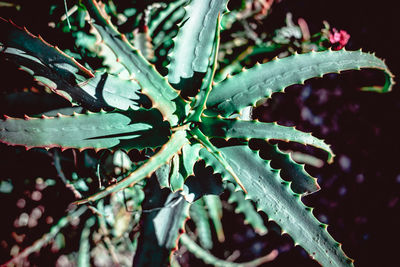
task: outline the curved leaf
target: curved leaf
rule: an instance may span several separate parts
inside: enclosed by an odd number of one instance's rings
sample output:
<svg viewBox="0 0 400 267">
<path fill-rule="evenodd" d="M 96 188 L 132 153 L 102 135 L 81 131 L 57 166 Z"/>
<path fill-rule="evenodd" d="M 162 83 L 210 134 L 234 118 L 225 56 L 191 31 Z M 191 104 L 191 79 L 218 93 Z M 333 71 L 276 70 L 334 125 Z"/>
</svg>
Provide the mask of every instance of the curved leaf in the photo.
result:
<svg viewBox="0 0 400 267">
<path fill-rule="evenodd" d="M 187 0 L 179 0 L 174 2 L 169 3 L 165 8 L 156 13 L 151 15 L 151 18 L 148 25 L 149 33 L 153 40 L 153 43 L 157 46 L 161 45 L 168 35 L 168 33 L 176 22 L 182 19 L 185 13 L 184 9 L 182 6 L 186 4 Z"/>
<path fill-rule="evenodd" d="M 93 98 L 78 87 L 77 84 L 86 81 L 94 76 L 91 72 L 82 66 L 72 58 L 68 56 L 55 46 L 51 46 L 40 37 L 36 37 L 30 33 L 24 28 L 23 29 L 0 18 L 0 30 L 2 33 L 0 36 L 0 49 L 3 56 L 30 74 L 39 82 L 53 91 L 69 99 L 87 106 L 97 108 L 104 107 L 95 102 Z"/>
<path fill-rule="evenodd" d="M 86 107 L 91 108 L 101 108 L 112 107 L 124 110 L 129 108 L 137 109 L 138 106 L 140 85 L 134 80 L 122 80 L 117 77 L 108 74 L 104 72 L 97 72 L 93 74 L 55 46 L 52 46 L 44 41 L 40 36 L 36 37 L 27 31 L 0 19 L 0 29 L 5 34 L 0 36 L 0 47 L 5 57 L 33 76 L 36 80 L 56 93 L 68 99 L 69 101 L 81 104 Z"/>
<path fill-rule="evenodd" d="M 265 226 L 262 218 L 258 212 L 255 209 L 252 204 L 252 203 L 245 199 L 245 194 L 241 191 L 235 191 L 235 187 L 229 183 L 227 186 L 230 192 L 230 196 L 228 200 L 229 203 L 236 203 L 237 205 L 235 209 L 235 213 L 242 213 L 245 218 L 245 223 L 251 225 L 255 231 L 257 233 L 261 235 L 265 235 L 268 231 L 267 227 Z"/>
<path fill-rule="evenodd" d="M 211 249 L 213 246 L 212 238 L 211 229 L 209 221 L 209 218 L 205 209 L 203 200 L 201 199 L 200 199 L 196 201 L 190 206 L 190 216 L 196 226 L 196 229 L 199 241 L 202 247 L 206 248 L 207 249 Z"/>
<path fill-rule="evenodd" d="M 289 234 L 293 239 L 296 245 L 300 245 L 308 252 L 311 257 L 315 259 L 323 266 L 347 266 L 352 265 L 352 260 L 347 257 L 341 249 L 341 245 L 332 238 L 326 230 L 327 225 L 323 224 L 316 219 L 312 213 L 312 209 L 304 205 L 300 199 L 300 195 L 294 193 L 290 188 L 289 183 L 281 179 L 279 175 L 279 171 L 270 167 L 269 162 L 263 160 L 246 146 L 232 146 L 219 149 L 224 154 L 234 170 L 242 180 L 244 185 L 248 191 L 245 197 L 254 201 L 258 209 L 263 211 L 268 215 L 269 219 L 277 222 L 281 227 L 284 232 Z M 204 155 L 212 165 L 220 164 L 210 155 Z M 223 176 L 230 176 L 230 174 L 220 166 L 216 168 L 222 170 Z M 200 150 L 203 155 L 208 151 Z M 233 180 L 231 177 L 227 179 Z"/>
<path fill-rule="evenodd" d="M 174 41 L 174 49 L 171 55 L 171 61 L 169 67 L 168 79 L 171 84 L 179 84 L 182 78 L 192 78 L 195 72 L 205 73 L 208 67 L 214 43 L 217 19 L 220 13 L 224 11 L 227 0 L 192 0 L 185 8 L 186 12 L 182 24 Z"/>
<path fill-rule="evenodd" d="M 371 68 L 381 70 L 386 74 L 387 82 L 383 88 L 376 88 L 377 91 L 384 92 L 390 91 L 393 84 L 392 75 L 383 61 L 373 55 L 359 51 L 329 51 L 320 52 L 313 52 L 305 54 L 299 54 L 281 59 L 277 59 L 264 64 L 259 64 L 252 68 L 239 74 L 233 76 L 215 85 L 211 92 L 207 102 L 207 106 L 212 113 L 219 113 L 225 116 L 239 111 L 244 107 L 255 104 L 256 101 L 262 98 L 269 97 L 276 92 L 281 92 L 290 85 L 302 83 L 306 80 L 315 77 L 320 77 L 325 74 L 355 69 L 366 68 Z"/>
<path fill-rule="evenodd" d="M 25 28 L 21 28 L 11 22 L 7 22 L 4 18 L 0 18 L 0 32 L 2 33 L 0 36 L 0 47 L 3 53 L 17 55 L 31 61 L 33 61 L 49 68 L 67 82 L 73 85 L 86 80 L 89 78 L 93 77 L 93 74 L 71 57 L 62 52 L 57 46 L 53 46 L 49 44 L 40 36 L 36 36 L 32 34 Z"/>
<path fill-rule="evenodd" d="M 212 117 L 201 117 L 202 122 L 200 125 L 201 131 L 209 137 L 238 138 L 250 139 L 248 138 L 267 139 L 265 140 L 273 139 L 296 142 L 306 145 L 311 145 L 329 152 L 329 157 L 328 162 L 333 161 L 334 154 L 329 145 L 323 141 L 311 135 L 311 133 L 306 133 L 298 130 L 293 127 L 288 127 L 279 125 L 276 123 L 268 123 L 256 121 L 246 121 L 238 119 L 227 119 Z"/>
<path fill-rule="evenodd" d="M 180 238 L 180 242 L 187 247 L 187 249 L 200 259 L 202 259 L 205 263 L 220 267 L 252 267 L 258 266 L 264 263 L 272 261 L 278 256 L 278 251 L 274 250 L 267 255 L 251 261 L 250 262 L 236 263 L 223 260 L 217 258 L 207 251 L 202 248 L 193 241 L 191 239 L 187 234 L 183 234 Z"/>
<path fill-rule="evenodd" d="M 207 99 L 211 91 L 216 70 L 217 67 L 218 53 L 220 41 L 220 15 L 217 20 L 217 28 L 215 34 L 215 40 L 213 46 L 209 63 L 207 70 L 202 81 L 202 84 L 199 91 L 196 95 L 192 102 L 192 109 L 193 111 L 188 120 L 189 121 L 196 121 L 196 122 L 200 121 L 201 115 L 206 107 Z"/>
<path fill-rule="evenodd" d="M 59 115 L 58 117 L 50 117 L 17 119 L 8 117 L 4 120 L 0 120 L 0 142 L 15 145 L 23 145 L 28 148 L 35 147 L 41 147 L 48 148 L 55 147 L 84 149 L 88 148 L 101 149 L 105 148 L 112 149 L 122 148 L 128 150 L 134 148 L 141 149 L 149 147 L 154 148 L 160 146 L 167 141 L 170 131 L 168 123 L 163 122 L 161 114 L 156 110 L 147 110 L 141 109 L 139 110 L 119 111 L 82 114 L 75 114 L 72 116 Z M 153 136 L 154 130 L 158 132 L 158 139 Z"/>
<path fill-rule="evenodd" d="M 214 226 L 217 236 L 219 242 L 224 242 L 225 238 L 224 234 L 221 220 L 222 216 L 222 204 L 220 199 L 219 196 L 211 195 L 205 195 L 203 198 L 205 204 L 208 210 L 208 214 L 214 225 Z"/>
<path fill-rule="evenodd" d="M 102 37 L 102 41 L 112 50 L 116 57 L 116 60 L 126 68 L 130 74 L 140 85 L 143 93 L 149 96 L 153 103 L 162 113 L 169 122 L 174 126 L 178 121 L 178 117 L 176 113 L 180 112 L 182 108 L 186 105 L 179 95 L 176 90 L 169 85 L 165 78 L 161 76 L 151 64 L 141 55 L 139 51 L 132 46 L 124 35 L 121 35 L 108 19 L 104 17 L 97 3 L 93 0 L 84 0 L 83 2 L 88 10 L 90 15 L 95 21 L 93 25 Z M 180 104 L 179 111 L 176 103 Z"/>
</svg>

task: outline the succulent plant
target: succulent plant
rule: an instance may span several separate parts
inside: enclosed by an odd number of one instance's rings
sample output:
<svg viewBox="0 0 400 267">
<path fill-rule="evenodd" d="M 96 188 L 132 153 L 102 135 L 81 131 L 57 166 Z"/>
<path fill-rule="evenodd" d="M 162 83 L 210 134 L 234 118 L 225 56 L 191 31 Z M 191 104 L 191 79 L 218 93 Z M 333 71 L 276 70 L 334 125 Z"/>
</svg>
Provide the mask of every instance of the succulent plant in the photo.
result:
<svg viewBox="0 0 400 267">
<path fill-rule="evenodd" d="M 224 184 L 232 193 L 231 201 L 238 202 L 238 209 L 245 213 L 248 221 L 259 231 L 265 231 L 265 227 L 248 204 L 253 201 L 258 211 L 264 212 L 273 220 L 315 259 L 324 266 L 338 266 L 351 265 L 353 260 L 347 257 L 339 245 L 327 231 L 327 226 L 316 219 L 311 209 L 302 203 L 301 196 L 319 190 L 316 180 L 305 171 L 304 166 L 295 162 L 275 145 L 265 143 L 267 149 L 263 151 L 270 160 L 263 159 L 256 150 L 249 148 L 250 139 L 295 142 L 325 150 L 330 163 L 335 155 L 329 145 L 314 136 L 291 127 L 257 121 L 240 113 L 261 99 L 270 98 L 275 92 L 284 92 L 285 88 L 311 78 L 352 69 L 371 68 L 383 71 L 387 81 L 384 86 L 368 88 L 380 92 L 389 92 L 392 85 L 392 75 L 383 61 L 371 54 L 360 51 L 332 50 L 295 55 L 260 64 L 215 83 L 222 17 L 227 10 L 227 0 L 202 0 L 178 1 L 165 9 L 166 14 L 158 24 L 175 21 L 170 15 L 176 13 L 179 18 L 183 17 L 169 53 L 168 77 L 164 77 L 146 58 L 146 38 L 138 39 L 138 50 L 113 24 L 103 8 L 95 0 L 84 0 L 79 9 L 89 13 L 91 19 L 90 26 L 97 37 L 97 42 L 87 41 L 85 45 L 103 59 L 104 68 L 94 70 L 81 64 L 55 46 L 50 45 L 41 37 L 2 19 L 0 23 L 0 47 L 2 55 L 30 74 L 39 82 L 57 94 L 62 95 L 76 105 L 89 110 L 85 113 L 59 113 L 55 116 L 27 116 L 23 119 L 7 117 L 0 121 L 0 141 L 10 145 L 21 145 L 27 148 L 39 147 L 49 149 L 55 147 L 59 148 L 126 150 L 136 149 L 145 151 L 148 159 L 140 163 L 114 183 L 85 198 L 77 200 L 75 204 L 93 203 L 136 184 L 153 175 L 157 176 L 159 183 L 152 185 L 151 199 L 144 200 L 143 208 L 153 209 L 162 204 L 168 207 L 156 213 L 143 214 L 143 229 L 134 261 L 137 266 L 149 264 L 162 265 L 176 245 L 178 233 L 188 215 L 189 206 L 198 227 L 209 228 L 204 209 L 196 200 L 213 192 L 212 175 L 193 178 L 196 161 L 202 160 L 217 173 L 221 174 Z M 218 202 L 207 196 L 203 201 L 209 207 L 210 215 L 218 229 Z M 181 241 L 201 257 L 205 256 L 185 234 Z M 172 190 L 165 203 L 159 186 Z M 291 182 L 281 179 L 281 172 L 289 173 Z M 208 238 L 203 238 L 202 246 L 209 246 Z M 276 162 L 279 169 L 271 167 L 271 162 Z M 142 34 L 146 35 L 147 28 L 144 26 Z M 213 262 L 213 258 L 208 257 L 208 262 Z"/>
</svg>

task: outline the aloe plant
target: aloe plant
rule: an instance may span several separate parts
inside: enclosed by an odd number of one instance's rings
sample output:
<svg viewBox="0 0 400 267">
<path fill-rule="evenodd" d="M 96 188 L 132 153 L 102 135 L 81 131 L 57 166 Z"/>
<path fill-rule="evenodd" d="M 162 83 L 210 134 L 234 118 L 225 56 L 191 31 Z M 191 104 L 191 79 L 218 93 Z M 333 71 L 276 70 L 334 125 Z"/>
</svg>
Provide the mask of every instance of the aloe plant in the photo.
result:
<svg viewBox="0 0 400 267">
<path fill-rule="evenodd" d="M 266 231 L 261 219 L 245 203 L 252 200 L 258 211 L 264 211 L 273 220 L 317 261 L 324 266 L 339 266 L 352 265 L 353 260 L 347 257 L 340 246 L 327 231 L 327 226 L 316 219 L 311 209 L 302 203 L 301 196 L 319 190 L 316 180 L 306 172 L 303 165 L 298 164 L 276 146 L 268 145 L 268 161 L 249 147 L 249 139 L 279 140 L 313 146 L 326 151 L 328 163 L 333 160 L 334 154 L 329 145 L 311 134 L 300 131 L 295 128 L 244 118 L 241 112 L 261 99 L 270 98 L 275 92 L 284 92 L 285 88 L 325 74 L 364 68 L 380 69 L 386 77 L 385 86 L 369 88 L 379 92 L 391 91 L 393 77 L 384 62 L 374 55 L 360 51 L 332 50 L 295 55 L 261 64 L 215 83 L 222 17 L 227 11 L 227 0 L 202 0 L 178 1 L 166 10 L 165 18 L 171 19 L 170 14 L 177 13 L 179 18 L 183 17 L 169 53 L 168 76 L 164 77 L 145 57 L 147 46 L 139 41 L 140 51 L 112 23 L 105 10 L 95 0 L 83 0 L 79 10 L 90 14 L 90 25 L 98 40 L 84 43 L 103 59 L 104 67 L 93 71 L 91 66 L 82 64 L 56 47 L 49 44 L 41 37 L 33 35 L 28 30 L 1 19 L 0 48 L 3 56 L 30 74 L 41 84 L 77 105 L 87 109 L 86 113 L 58 114 L 54 116 L 27 116 L 23 119 L 7 117 L 0 121 L 0 141 L 10 145 L 21 145 L 27 148 L 39 147 L 49 149 L 54 147 L 79 149 L 138 150 L 147 151 L 148 159 L 139 164 L 115 183 L 101 189 L 96 193 L 76 201 L 75 205 L 92 204 L 112 194 L 134 185 L 155 174 L 161 187 L 169 188 L 173 193 L 166 199 L 162 199 L 162 191 L 154 189 L 149 205 L 156 203 L 167 206 L 153 214 L 144 215 L 142 234 L 134 261 L 137 265 L 155 264 L 160 265 L 169 257 L 169 251 L 175 247 L 178 233 L 187 217 L 189 204 L 212 191 L 207 187 L 212 177 L 197 178 L 204 180 L 191 183 L 196 162 L 202 160 L 217 173 L 221 174 L 223 182 L 232 192 L 231 200 L 238 202 L 238 209 L 245 209 L 247 220 L 260 232 Z M 218 204 L 205 199 L 211 218 L 218 229 Z M 207 225 L 205 211 L 193 205 L 192 211 L 198 222 Z M 189 248 L 196 248 L 185 234 L 183 241 Z M 281 172 L 290 177 L 291 183 L 281 179 Z M 168 228 L 153 224 L 157 221 L 167 223 Z M 202 242 L 210 247 L 207 233 Z M 146 257 L 158 252 L 161 258 Z M 276 162 L 279 169 L 271 168 L 271 162 Z M 235 140 L 221 143 L 220 139 Z M 207 257 L 207 262 L 212 261 L 213 257 Z"/>
</svg>

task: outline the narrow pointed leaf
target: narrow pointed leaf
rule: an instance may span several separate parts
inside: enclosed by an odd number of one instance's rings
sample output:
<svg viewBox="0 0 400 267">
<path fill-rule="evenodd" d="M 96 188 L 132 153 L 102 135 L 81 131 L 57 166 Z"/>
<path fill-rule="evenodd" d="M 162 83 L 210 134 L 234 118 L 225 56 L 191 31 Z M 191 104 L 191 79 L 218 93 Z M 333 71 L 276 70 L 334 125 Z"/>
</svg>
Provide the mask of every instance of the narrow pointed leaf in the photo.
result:
<svg viewBox="0 0 400 267">
<path fill-rule="evenodd" d="M 177 110 L 176 102 L 183 106 L 185 105 L 184 101 L 179 99 L 179 95 L 155 69 L 140 53 L 140 52 L 131 45 L 125 36 L 120 34 L 107 18 L 104 17 L 97 3 L 93 0 L 85 0 L 83 2 L 88 10 L 90 15 L 95 21 L 93 25 L 102 37 L 104 44 L 108 46 L 114 53 L 117 57 L 117 61 L 123 65 L 142 88 L 142 92 L 149 96 L 153 102 L 153 105 L 157 105 L 157 106 L 169 122 L 174 125 L 178 122 L 178 118 L 175 114 Z M 177 99 L 173 103 L 173 99 Z"/>
<path fill-rule="evenodd" d="M 88 218 L 81 233 L 79 248 L 77 265 L 81 267 L 89 267 L 90 265 L 90 238 L 91 228 L 95 223 L 95 217 L 92 217 Z"/>
<path fill-rule="evenodd" d="M 202 260 L 206 263 L 214 266 L 221 267 L 255 267 L 274 260 L 278 255 L 278 251 L 274 250 L 267 255 L 248 262 L 238 263 L 228 261 L 217 258 L 209 252 L 205 250 L 194 242 L 188 235 L 184 233 L 180 238 L 180 242 L 191 252 L 198 258 Z"/>
<path fill-rule="evenodd" d="M 188 0 L 177 0 L 179 1 L 172 2 L 167 5 L 166 8 L 160 11 L 153 15 L 151 21 L 150 19 L 148 27 L 149 29 L 149 33 L 152 37 L 155 44 L 161 43 L 165 36 L 163 34 L 171 28 L 178 20 L 182 19 L 185 13 L 183 6 Z"/>
<path fill-rule="evenodd" d="M 196 229 L 199 241 L 202 247 L 206 249 L 210 249 L 213 247 L 211 231 L 211 228 L 208 215 L 204 206 L 204 200 L 200 199 L 196 201 L 190 206 L 190 216 L 196 226 Z"/>
<path fill-rule="evenodd" d="M 393 84 L 393 76 L 388 69 L 385 63 L 380 59 L 371 54 L 360 52 L 362 51 L 349 51 L 341 50 L 337 51 L 313 52 L 305 54 L 299 54 L 281 59 L 277 59 L 267 63 L 259 64 L 252 68 L 239 74 L 233 76 L 215 85 L 209 96 L 207 103 L 207 107 L 213 111 L 225 116 L 239 111 L 246 106 L 253 105 L 258 99 L 270 97 L 274 92 L 281 92 L 290 85 L 302 83 L 308 79 L 321 76 L 325 74 L 349 70 L 364 68 L 369 68 L 381 70 L 386 74 L 387 82 L 384 87 L 377 89 L 377 91 L 384 92 L 390 91 Z"/>
<path fill-rule="evenodd" d="M 3 53 L 15 54 L 50 68 L 66 81 L 73 85 L 84 81 L 89 78 L 93 77 L 93 74 L 87 69 L 81 65 L 71 57 L 62 52 L 58 47 L 51 45 L 44 41 L 42 37 L 33 35 L 25 28 L 21 28 L 11 22 L 8 22 L 2 18 L 0 18 L 0 30 L 2 34 L 0 36 L 0 47 Z"/>
<path fill-rule="evenodd" d="M 0 47 L 1 51 L 5 57 L 33 76 L 36 80 L 56 93 L 68 99 L 69 101 L 80 104 L 88 108 L 97 108 L 114 107 L 119 109 L 126 110 L 130 107 L 134 109 L 138 107 L 140 85 L 134 80 L 122 80 L 112 75 L 102 72 L 92 73 L 66 54 L 56 47 L 45 42 L 41 37 L 37 37 L 33 35 L 26 30 L 0 19 L 0 29 L 5 33 L 0 36 Z"/>
<path fill-rule="evenodd" d="M 170 50 L 171 52 L 173 45 L 173 38 L 177 35 L 179 22 L 182 21 L 183 16 L 185 15 L 185 11 L 183 7 L 186 4 L 187 0 L 178 0 L 180 1 L 171 2 L 166 5 L 164 9 L 157 9 L 151 12 L 149 22 L 149 32 L 153 42 L 154 46 L 154 52 L 156 56 L 157 61 L 156 65 L 158 68 L 162 66 L 162 70 L 164 74 L 168 71 L 166 67 L 163 66 L 168 66 L 170 62 L 168 56 Z"/>
<path fill-rule="evenodd" d="M 180 172 L 181 164 L 180 159 L 180 155 L 176 154 L 173 157 L 171 162 L 172 166 L 171 172 L 170 175 L 170 187 L 172 192 L 175 192 L 183 190 L 184 182 L 185 181 L 184 178 Z"/>
<path fill-rule="evenodd" d="M 0 36 L 0 51 L 6 58 L 30 74 L 38 81 L 53 91 L 63 96 L 74 99 L 76 102 L 91 105 L 93 104 L 93 99 L 79 88 L 77 84 L 85 81 L 94 76 L 91 72 L 83 67 L 72 58 L 68 56 L 56 47 L 48 44 L 40 37 L 34 36 L 25 29 L 20 28 L 0 18 L 0 30 L 2 33 Z"/>
<path fill-rule="evenodd" d="M 212 221 L 216 231 L 217 237 L 219 241 L 220 242 L 224 242 L 225 238 L 221 220 L 222 216 L 222 204 L 220 199 L 219 196 L 211 195 L 205 195 L 203 198 L 205 204 L 208 210 L 209 217 L 210 217 Z"/>
<path fill-rule="evenodd" d="M 244 221 L 252 227 L 255 231 L 257 233 L 261 235 L 265 235 L 268 231 L 265 225 L 261 216 L 255 209 L 251 202 L 245 199 L 245 194 L 241 191 L 235 191 L 233 184 L 228 184 L 227 187 L 231 193 L 228 202 L 231 203 L 236 203 L 235 213 L 242 213 L 245 217 Z"/>
<path fill-rule="evenodd" d="M 329 152 L 329 157 L 328 161 L 331 162 L 334 156 L 334 154 L 329 145 L 323 141 L 311 135 L 311 133 L 306 133 L 298 130 L 293 127 L 282 126 L 275 123 L 268 123 L 256 121 L 246 121 L 238 119 L 227 119 L 212 117 L 201 117 L 202 124 L 200 124 L 201 130 L 209 137 L 238 138 L 242 138 L 247 139 L 251 138 L 264 139 L 268 140 L 271 139 L 296 142 L 306 145 L 311 145 Z"/>
<path fill-rule="evenodd" d="M 207 99 L 211 91 L 216 70 L 217 66 L 218 54 L 220 39 L 220 15 L 218 18 L 216 27 L 215 38 L 213 48 L 211 54 L 211 58 L 206 72 L 203 79 L 202 84 L 199 91 L 194 99 L 192 107 L 193 112 L 190 116 L 190 121 L 200 121 L 201 115 L 206 107 Z"/>
<path fill-rule="evenodd" d="M 142 149 L 148 147 L 152 148 L 160 146 L 167 141 L 170 132 L 168 123 L 163 122 L 161 114 L 156 110 L 142 110 L 117 111 L 106 113 L 102 112 L 98 113 L 78 114 L 71 116 L 66 116 L 35 118 L 16 119 L 7 117 L 5 120 L 0 120 L 0 142 L 6 143 L 12 145 L 23 145 L 27 147 L 41 147 L 48 148 L 55 147 L 84 149 L 87 148 L 104 149 L 102 148 L 114 149 L 121 148 L 129 150 L 133 148 Z M 153 131 L 157 131 L 160 135 L 156 139 L 152 136 Z"/>
<path fill-rule="evenodd" d="M 90 201 L 95 201 L 99 199 L 103 198 L 108 195 L 119 191 L 129 186 L 138 182 L 147 177 L 154 172 L 160 167 L 166 163 L 188 142 L 187 135 L 186 131 L 178 131 L 173 134 L 168 142 L 153 156 L 144 164 L 137 169 L 125 178 L 120 181 L 89 197 L 85 199 L 75 202 L 75 204 L 81 204 L 86 203 Z"/>
<path fill-rule="evenodd" d="M 342 250 L 340 244 L 334 240 L 326 230 L 326 226 L 317 220 L 314 216 L 311 209 L 305 206 L 300 199 L 300 195 L 294 193 L 290 188 L 289 184 L 280 178 L 279 171 L 270 167 L 269 162 L 263 160 L 246 146 L 231 146 L 220 149 L 224 155 L 229 156 L 227 159 L 238 175 L 243 181 L 244 185 L 248 190 L 247 197 L 254 201 L 258 209 L 264 211 L 270 219 L 275 221 L 281 226 L 282 230 L 290 235 L 293 239 L 295 243 L 301 246 L 308 252 L 310 256 L 316 260 L 323 266 L 347 266 L 352 265 L 352 260 L 347 257 Z M 207 157 L 208 162 L 213 161 L 212 165 L 218 165 L 211 155 Z M 231 175 L 220 166 L 224 175 Z M 233 177 L 227 179 L 233 180 Z M 203 149 L 201 152 L 206 153 Z"/>
<path fill-rule="evenodd" d="M 227 0 L 192 0 L 185 8 L 186 12 L 177 36 L 174 41 L 174 49 L 171 56 L 171 62 L 169 68 L 168 81 L 173 84 L 179 84 L 182 78 L 192 78 L 195 72 L 205 73 L 208 68 L 214 42 L 217 19 L 219 15 L 224 11 Z"/>
</svg>

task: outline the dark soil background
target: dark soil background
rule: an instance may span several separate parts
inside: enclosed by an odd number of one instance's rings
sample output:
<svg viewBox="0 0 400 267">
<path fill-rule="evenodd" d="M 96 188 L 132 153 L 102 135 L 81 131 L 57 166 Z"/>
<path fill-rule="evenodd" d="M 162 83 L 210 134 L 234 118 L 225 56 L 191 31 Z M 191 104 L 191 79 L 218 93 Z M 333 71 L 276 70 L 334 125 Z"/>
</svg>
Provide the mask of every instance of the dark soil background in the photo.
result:
<svg viewBox="0 0 400 267">
<path fill-rule="evenodd" d="M 312 132 L 329 143 L 336 155 L 335 162 L 330 165 L 326 164 L 321 168 L 306 167 L 317 178 L 322 190 L 303 199 L 306 204 L 315 208 L 314 213 L 319 220 L 329 224 L 328 230 L 336 240 L 343 244 L 343 248 L 347 255 L 355 260 L 355 266 L 397 266 L 400 235 L 400 166 L 399 161 L 400 143 L 398 131 L 400 120 L 400 88 L 396 85 L 391 93 L 383 94 L 359 91 L 360 87 L 375 82 L 382 82 L 381 74 L 367 70 L 359 72 L 347 72 L 340 75 L 332 74 L 306 82 L 306 86 L 291 86 L 285 94 L 277 94 L 265 105 L 256 111 L 256 115 L 263 121 L 276 121 L 285 125 L 296 125 L 299 129 Z M 266 29 L 284 24 L 285 14 L 291 11 L 296 21 L 299 16 L 307 21 L 311 32 L 317 32 L 323 27 L 322 21 L 327 20 L 333 28 L 346 30 L 352 37 L 345 48 L 352 51 L 363 47 L 363 51 L 376 52 L 377 57 L 384 58 L 394 75 L 400 77 L 399 28 L 400 22 L 395 5 L 396 1 L 382 1 L 340 0 L 334 1 L 312 0 L 283 1 L 275 6 Z M 55 172 L 51 167 L 50 158 L 39 151 L 25 151 L 0 145 L 0 160 L 1 179 L 13 179 L 14 188 L 13 195 L 1 195 L 3 219 L 1 225 L 0 264 L 9 258 L 10 245 L 16 239 L 10 232 L 21 234 L 29 228 L 15 230 L 14 219 L 22 212 L 31 210 L 38 205 L 31 197 L 31 192 L 39 190 L 35 177 L 54 177 Z M 264 266 L 319 266 L 299 247 L 293 248 L 293 241 L 287 235 L 281 236 L 275 223 L 268 223 L 271 229 L 277 229 L 262 237 L 255 235 L 249 226 L 243 225 L 243 217 L 228 210 L 224 214 L 223 219 L 226 241 L 212 250 L 217 256 L 226 257 L 225 253 L 240 249 L 239 261 L 252 260 L 275 248 L 281 253 L 275 261 Z M 42 195 L 41 203 L 53 203 L 44 208 L 55 219 L 61 217 L 68 204 L 73 198 L 61 183 L 40 191 Z M 38 1 L 28 1 L 32 8 L 32 13 L 22 15 L 1 13 L 1 17 L 13 17 L 21 25 L 25 24 L 33 33 L 40 33 L 44 36 L 52 36 L 44 22 L 46 15 L 38 9 Z M 30 77 L 17 71 L 1 61 L 1 94 L 31 83 Z M 64 249 L 60 250 L 49 246 L 42 251 L 42 256 L 35 254 L 30 257 L 31 263 L 40 266 L 52 266 L 57 254 L 51 253 L 68 253 L 72 248 L 67 246 L 80 236 L 73 236 Z M 38 225 L 19 245 L 26 247 L 48 230 L 51 226 L 49 217 L 43 216 Z M 187 266 L 200 266 L 204 264 L 188 255 L 182 255 Z M 9 114 L 10 107 L 0 100 L 0 112 Z M 28 203 L 19 209 L 15 203 L 23 197 Z M 64 46 L 54 34 L 48 41 Z M 306 152 L 313 153 L 318 157 L 324 156 L 306 147 Z M 61 101 L 60 106 L 66 105 Z"/>
</svg>

